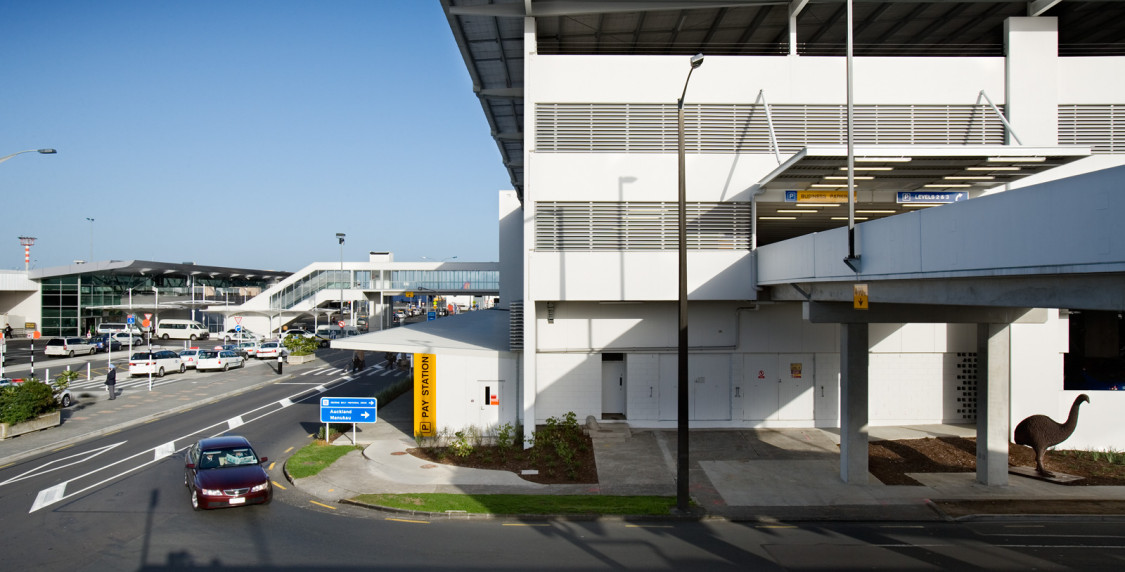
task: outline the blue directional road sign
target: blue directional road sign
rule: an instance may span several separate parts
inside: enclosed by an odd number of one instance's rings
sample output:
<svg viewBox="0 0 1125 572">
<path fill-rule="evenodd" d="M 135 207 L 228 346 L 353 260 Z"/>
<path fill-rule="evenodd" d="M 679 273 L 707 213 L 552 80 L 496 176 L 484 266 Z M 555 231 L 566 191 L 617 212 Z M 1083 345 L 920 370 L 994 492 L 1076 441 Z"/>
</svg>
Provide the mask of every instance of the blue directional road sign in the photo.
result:
<svg viewBox="0 0 1125 572">
<path fill-rule="evenodd" d="M 320 423 L 375 423 L 377 416 L 377 398 L 340 397 L 321 397 L 320 402 Z"/>
<path fill-rule="evenodd" d="M 428 311 L 427 314 L 427 321 L 431 321 L 436 320 L 436 312 L 434 311 Z"/>
</svg>

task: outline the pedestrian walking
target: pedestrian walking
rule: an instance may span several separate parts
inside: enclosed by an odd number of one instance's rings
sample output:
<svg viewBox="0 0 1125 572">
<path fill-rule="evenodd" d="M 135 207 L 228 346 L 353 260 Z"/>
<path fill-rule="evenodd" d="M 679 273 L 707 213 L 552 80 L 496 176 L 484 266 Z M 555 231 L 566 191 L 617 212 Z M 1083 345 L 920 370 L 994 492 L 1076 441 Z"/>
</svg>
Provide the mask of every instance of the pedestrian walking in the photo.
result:
<svg viewBox="0 0 1125 572">
<path fill-rule="evenodd" d="M 115 398 L 116 369 L 114 365 L 110 363 L 105 383 L 109 396 L 109 400 L 114 400 Z"/>
</svg>

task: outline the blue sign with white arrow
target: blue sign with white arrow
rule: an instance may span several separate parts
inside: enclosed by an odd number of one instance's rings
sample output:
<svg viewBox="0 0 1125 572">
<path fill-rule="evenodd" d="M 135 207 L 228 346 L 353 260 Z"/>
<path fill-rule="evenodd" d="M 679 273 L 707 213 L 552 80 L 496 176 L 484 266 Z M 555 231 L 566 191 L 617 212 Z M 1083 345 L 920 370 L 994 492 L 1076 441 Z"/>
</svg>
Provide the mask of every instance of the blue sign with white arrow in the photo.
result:
<svg viewBox="0 0 1125 572">
<path fill-rule="evenodd" d="M 320 402 L 320 423 L 375 423 L 377 416 L 377 399 L 373 398 L 341 397 L 321 397 Z"/>
</svg>

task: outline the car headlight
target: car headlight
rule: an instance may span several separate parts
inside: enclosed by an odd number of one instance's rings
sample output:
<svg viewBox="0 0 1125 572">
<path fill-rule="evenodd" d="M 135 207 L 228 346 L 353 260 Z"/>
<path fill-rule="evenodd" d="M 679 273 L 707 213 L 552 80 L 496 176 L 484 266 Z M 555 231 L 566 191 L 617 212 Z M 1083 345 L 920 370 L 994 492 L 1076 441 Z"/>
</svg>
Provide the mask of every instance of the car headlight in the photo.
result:
<svg viewBox="0 0 1125 572">
<path fill-rule="evenodd" d="M 221 490 L 217 489 L 207 489 L 203 488 L 205 489 L 200 489 L 201 494 L 208 496 L 220 496 L 223 494 Z"/>
<path fill-rule="evenodd" d="M 263 491 L 268 489 L 270 484 L 266 481 L 252 488 L 250 492 L 258 492 Z"/>
</svg>

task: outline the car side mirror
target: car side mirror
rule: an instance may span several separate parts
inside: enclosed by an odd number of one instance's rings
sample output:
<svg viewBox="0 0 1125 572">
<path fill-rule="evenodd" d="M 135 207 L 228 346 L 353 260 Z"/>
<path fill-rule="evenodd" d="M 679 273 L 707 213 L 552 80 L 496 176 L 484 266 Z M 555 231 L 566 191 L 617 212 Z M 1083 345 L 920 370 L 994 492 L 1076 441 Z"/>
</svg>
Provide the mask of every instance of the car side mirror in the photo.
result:
<svg viewBox="0 0 1125 572">
<path fill-rule="evenodd" d="M 261 457 L 259 461 L 259 464 L 264 464 L 268 462 L 268 457 Z"/>
</svg>

